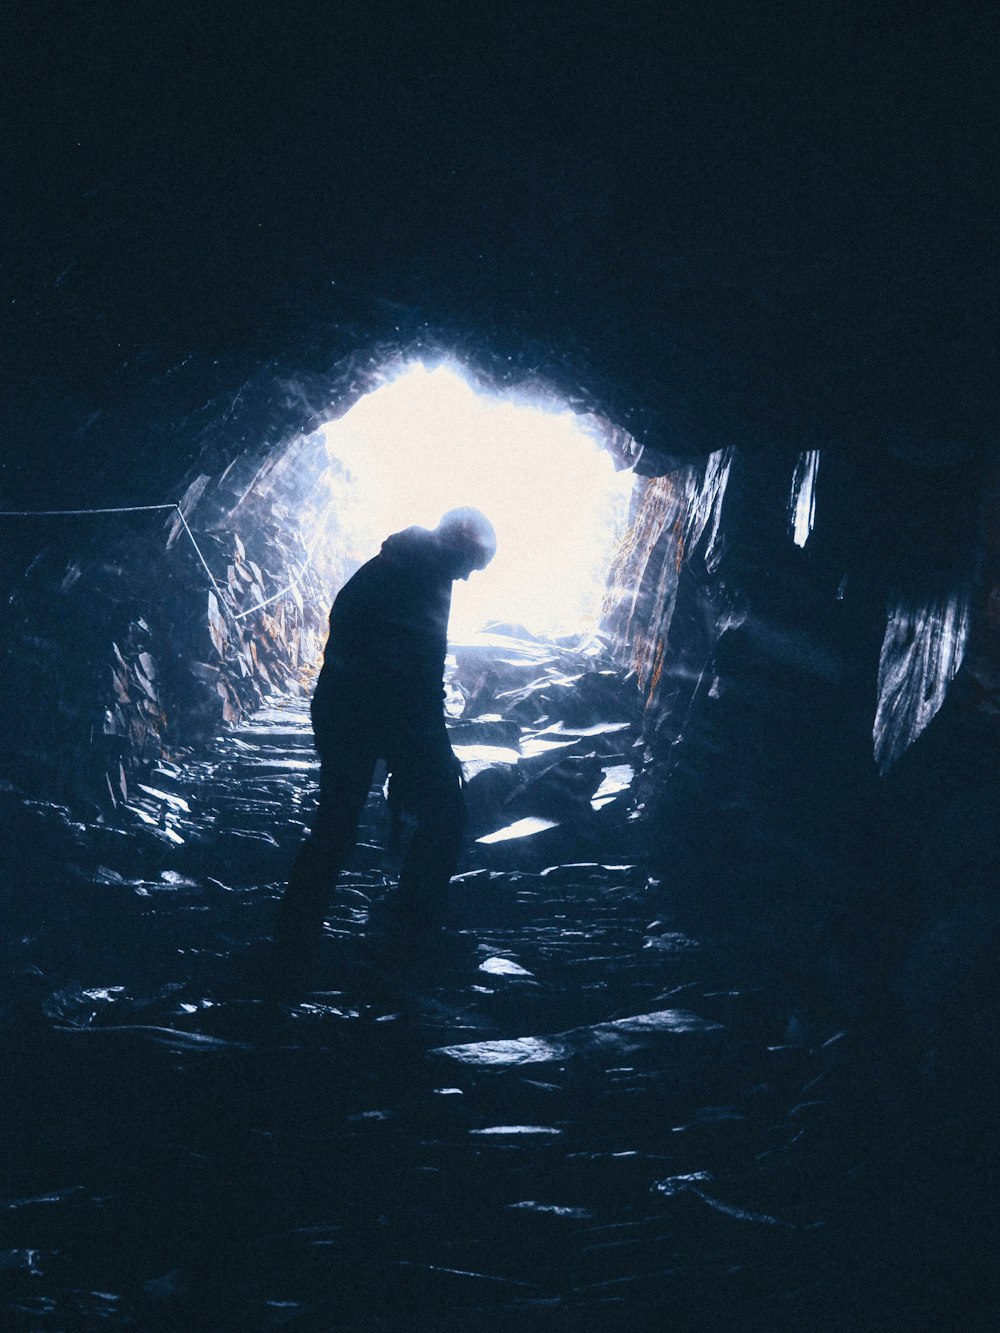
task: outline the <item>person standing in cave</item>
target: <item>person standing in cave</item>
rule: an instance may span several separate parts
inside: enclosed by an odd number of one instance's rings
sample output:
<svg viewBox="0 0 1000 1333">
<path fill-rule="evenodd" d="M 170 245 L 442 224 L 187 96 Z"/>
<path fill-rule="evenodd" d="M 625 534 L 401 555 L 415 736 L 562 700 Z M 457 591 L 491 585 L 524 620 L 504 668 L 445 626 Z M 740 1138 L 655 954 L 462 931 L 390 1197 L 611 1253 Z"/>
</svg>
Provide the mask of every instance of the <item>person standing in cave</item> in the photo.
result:
<svg viewBox="0 0 1000 1333">
<path fill-rule="evenodd" d="M 445 728 L 443 678 L 452 583 L 486 567 L 495 554 L 496 538 L 491 522 L 476 509 L 460 508 L 447 512 L 433 531 L 414 526 L 389 536 L 378 553 L 347 581 L 333 603 L 323 665 L 310 708 L 321 765 L 319 800 L 311 831 L 296 860 L 278 915 L 271 956 L 276 979 L 291 979 L 306 966 L 320 934 L 327 900 L 355 844 L 359 819 L 380 758 L 388 767 L 390 805 L 413 816 L 416 824 L 403 863 L 389 921 L 408 934 L 421 934 L 439 921 L 444 893 L 457 859 L 464 816 L 461 770 Z"/>
</svg>

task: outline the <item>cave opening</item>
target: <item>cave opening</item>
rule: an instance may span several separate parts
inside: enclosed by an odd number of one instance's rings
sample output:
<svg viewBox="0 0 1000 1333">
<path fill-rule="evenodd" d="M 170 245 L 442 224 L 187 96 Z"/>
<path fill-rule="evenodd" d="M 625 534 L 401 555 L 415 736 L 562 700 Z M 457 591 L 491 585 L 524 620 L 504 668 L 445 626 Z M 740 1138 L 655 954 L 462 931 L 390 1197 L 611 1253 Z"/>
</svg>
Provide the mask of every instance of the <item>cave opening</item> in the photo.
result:
<svg viewBox="0 0 1000 1333">
<path fill-rule="evenodd" d="M 251 547 L 254 511 L 285 522 L 307 559 L 282 574 L 318 627 L 300 656 L 302 670 L 265 695 L 262 707 L 246 709 L 242 738 L 252 744 L 273 725 L 310 731 L 304 700 L 322 659 L 323 625 L 332 599 L 357 568 L 377 553 L 387 535 L 415 524 L 432 529 L 446 510 L 469 504 L 486 513 L 497 533 L 497 554 L 487 568 L 453 584 L 445 681 L 445 711 L 453 748 L 464 771 L 469 824 L 463 867 L 470 874 L 517 862 L 533 865 L 588 856 L 620 859 L 635 838 L 625 825 L 638 819 L 632 784 L 640 767 L 642 695 L 607 616 L 620 589 L 621 557 L 636 506 L 635 441 L 602 418 L 576 409 L 547 385 L 502 389 L 454 358 L 399 356 L 369 371 L 368 391 L 279 450 L 243 496 L 266 501 L 262 509 L 240 503 L 233 516 Z M 385 836 L 381 768 L 369 798 L 370 835 L 376 842 Z M 308 806 L 312 795 L 307 783 L 298 796 Z"/>
<path fill-rule="evenodd" d="M 453 638 L 474 634 L 490 622 L 516 625 L 543 637 L 580 637 L 597 626 L 614 552 L 627 524 L 635 474 L 606 448 L 615 433 L 602 419 L 575 410 L 546 390 L 499 391 L 477 383 L 472 372 L 454 361 L 401 359 L 377 373 L 375 386 L 340 415 L 320 424 L 300 446 L 313 454 L 309 468 L 285 468 L 280 484 L 289 521 L 295 524 L 322 586 L 335 591 L 348 572 L 372 556 L 389 533 L 414 524 L 432 529 L 443 512 L 467 504 L 486 512 L 498 535 L 498 552 L 487 571 L 454 586 L 450 627 Z"/>
</svg>

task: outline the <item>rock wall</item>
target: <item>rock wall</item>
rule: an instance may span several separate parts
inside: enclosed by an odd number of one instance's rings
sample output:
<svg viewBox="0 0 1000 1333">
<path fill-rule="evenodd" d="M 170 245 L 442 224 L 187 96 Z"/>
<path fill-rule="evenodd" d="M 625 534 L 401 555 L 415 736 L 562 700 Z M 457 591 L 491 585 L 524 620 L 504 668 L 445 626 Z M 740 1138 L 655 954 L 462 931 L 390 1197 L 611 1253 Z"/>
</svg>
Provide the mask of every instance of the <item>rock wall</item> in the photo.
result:
<svg viewBox="0 0 1000 1333">
<path fill-rule="evenodd" d="M 748 459 L 737 449 L 646 482 L 616 566 L 606 619 L 620 657 L 632 665 L 645 703 L 647 844 L 670 903 L 684 920 L 744 944 L 765 969 L 802 969 L 822 975 L 832 991 L 857 1003 L 888 977 L 910 976 L 907 1004 L 928 1003 L 918 976 L 970 973 L 972 941 L 1000 837 L 995 769 L 997 673 L 995 519 L 993 493 L 969 461 L 916 470 L 897 462 L 878 471 L 858 469 L 835 456 Z M 932 969 L 913 961 L 954 917 L 964 923 L 949 964 Z"/>
<path fill-rule="evenodd" d="M 214 476 L 199 472 L 189 480 L 177 509 L 168 513 L 130 515 L 123 531 L 107 530 L 113 515 L 21 522 L 21 553 L 11 546 L 4 568 L 3 643 L 0 684 L 9 707 L 4 775 L 8 782 L 45 797 L 108 807 L 140 800 L 136 788 L 151 762 L 235 722 L 273 689 L 297 689 L 321 648 L 325 592 L 297 525 L 289 522 L 283 474 L 298 469 L 297 485 L 306 494 L 322 473 L 326 461 L 301 438 L 271 457 L 246 457 Z"/>
</svg>

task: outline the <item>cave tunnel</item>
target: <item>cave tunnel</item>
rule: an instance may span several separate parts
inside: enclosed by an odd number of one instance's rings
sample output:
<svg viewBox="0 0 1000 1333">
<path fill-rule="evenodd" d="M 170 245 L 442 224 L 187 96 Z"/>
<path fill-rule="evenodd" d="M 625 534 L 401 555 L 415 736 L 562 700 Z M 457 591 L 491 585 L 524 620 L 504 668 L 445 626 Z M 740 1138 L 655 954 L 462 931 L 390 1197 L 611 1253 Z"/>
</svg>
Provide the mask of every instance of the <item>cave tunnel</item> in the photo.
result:
<svg viewBox="0 0 1000 1333">
<path fill-rule="evenodd" d="M 289 1310 L 308 1328 L 381 1326 L 374 1321 L 487 1322 L 652 1318 L 668 1296 L 705 1327 L 724 1327 L 733 1293 L 767 1310 L 782 1271 L 823 1275 L 795 1313 L 822 1328 L 830 1295 L 885 1221 L 885 1157 L 902 1152 L 910 1189 L 930 1188 L 906 1144 L 942 1133 L 943 1108 L 966 1115 L 972 1142 L 944 1154 L 952 1176 L 935 1201 L 952 1229 L 944 1260 L 961 1275 L 988 1261 L 951 1210 L 953 1188 L 977 1192 L 984 1148 L 975 1093 L 990 1058 L 976 1035 L 989 991 L 991 820 L 981 768 L 955 776 L 955 731 L 969 760 L 982 745 L 973 542 L 928 559 L 934 575 L 915 593 L 870 572 L 871 542 L 899 543 L 899 528 L 857 512 L 858 476 L 819 449 L 764 460 L 727 447 L 698 462 L 647 465 L 634 437 L 535 379 L 514 392 L 456 362 L 404 356 L 353 358 L 311 410 L 286 405 L 285 430 L 207 474 L 200 459 L 180 481 L 178 504 L 135 513 L 9 515 L 23 541 L 10 555 L 6 693 L 45 701 L 12 720 L 4 808 L 8 850 L 5 997 L 10 1047 L 9 1309 L 18 1319 L 72 1307 L 84 1322 L 126 1317 L 152 1327 L 264 1327 Z M 444 942 L 386 951 L 377 927 L 398 875 L 379 772 L 305 992 L 279 1005 L 266 998 L 263 961 L 279 898 L 316 797 L 309 710 L 332 594 L 398 525 L 433 522 L 487 471 L 478 501 L 496 514 L 499 542 L 527 552 L 492 600 L 456 607 L 445 683 L 449 738 L 465 770 L 468 829 L 447 906 Z M 908 1260 L 876 1305 L 894 1309 L 928 1293 Z M 941 1249 L 941 1234 L 923 1221 L 906 1242 Z M 941 898 L 943 882 L 960 873 L 965 893 Z M 927 477 L 925 505 L 942 506 Z"/>
<path fill-rule="evenodd" d="M 77 5 L 56 31 L 15 14 L 14 112 L 23 132 L 4 137 L 6 393 L 0 404 L 2 818 L 0 1324 L 13 1330 L 345 1330 L 842 1330 L 995 1328 L 1000 616 L 992 210 L 997 176 L 980 159 L 996 91 L 974 7 L 896 17 L 889 6 L 844 4 L 801 24 L 776 11 L 726 16 L 713 4 L 626 23 L 584 4 L 569 23 L 504 11 L 340 14 L 292 0 L 278 9 Z M 385 936 L 401 859 L 379 769 L 305 983 L 294 997 L 268 991 L 267 962 L 278 904 L 315 809 L 319 766 L 309 718 L 333 596 L 390 534 L 469 503 L 492 517 L 496 560 L 454 589 L 442 705 L 468 811 L 459 859 L 433 940 Z"/>
</svg>

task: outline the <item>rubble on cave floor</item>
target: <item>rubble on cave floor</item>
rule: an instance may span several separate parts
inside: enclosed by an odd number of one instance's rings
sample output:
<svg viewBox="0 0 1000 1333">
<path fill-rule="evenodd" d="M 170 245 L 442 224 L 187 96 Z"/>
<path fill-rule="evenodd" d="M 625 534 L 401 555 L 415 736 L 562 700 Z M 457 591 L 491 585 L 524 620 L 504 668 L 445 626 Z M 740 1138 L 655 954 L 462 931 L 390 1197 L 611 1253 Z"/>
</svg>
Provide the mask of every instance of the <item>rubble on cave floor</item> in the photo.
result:
<svg viewBox="0 0 1000 1333">
<path fill-rule="evenodd" d="M 13 930 L 5 946 L 3 994 L 6 1179 L 0 1191 L 0 1303 L 6 1328 L 456 1328 L 634 1326 L 668 1303 L 683 1326 L 724 1327 L 735 1302 L 754 1319 L 775 1300 L 809 1327 L 881 1228 L 884 1163 L 906 1126 L 879 1127 L 858 1087 L 859 1037 L 781 1008 L 708 943 L 689 937 L 670 920 L 666 887 L 646 873 L 636 833 L 641 764 L 637 692 L 595 643 L 586 651 L 499 629 L 457 649 L 448 691 L 452 740 L 466 768 L 472 824 L 441 941 L 422 951 L 373 943 L 368 918 L 394 883 L 382 795 L 373 787 L 354 859 L 332 903 L 311 989 L 295 1003 L 265 1003 L 258 984 L 262 947 L 311 806 L 316 768 L 305 700 L 277 698 L 203 751 L 162 764 L 132 799 L 126 827 L 76 821 L 68 810 L 21 806 L 17 836 L 30 844 L 8 887 Z"/>
</svg>

